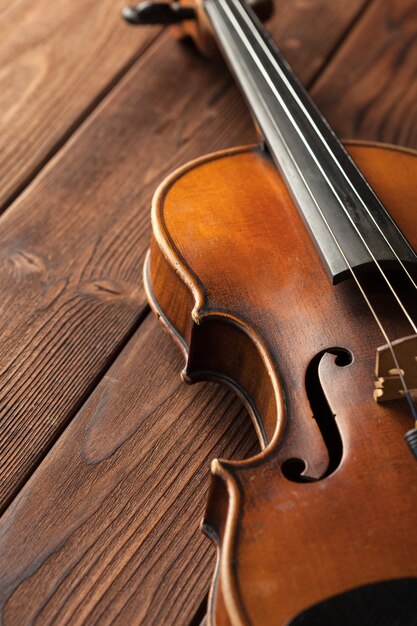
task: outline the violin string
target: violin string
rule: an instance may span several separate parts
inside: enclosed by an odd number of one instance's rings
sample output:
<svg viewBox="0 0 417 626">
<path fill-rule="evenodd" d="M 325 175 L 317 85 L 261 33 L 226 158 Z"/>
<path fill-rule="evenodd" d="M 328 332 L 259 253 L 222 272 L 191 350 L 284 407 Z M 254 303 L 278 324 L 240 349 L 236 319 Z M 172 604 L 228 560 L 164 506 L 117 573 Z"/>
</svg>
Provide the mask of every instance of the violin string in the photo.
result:
<svg viewBox="0 0 417 626">
<path fill-rule="evenodd" d="M 388 287 L 394 296 L 415 333 L 417 333 L 417 326 L 412 319 L 389 280 L 369 246 L 347 210 L 342 200 L 337 193 L 314 153 L 287 107 L 272 81 L 268 73 L 262 64 L 253 47 L 231 11 L 226 3 L 226 7 L 239 30 L 254 53 L 253 57 L 255 62 L 258 66 L 267 82 L 286 113 L 288 118 L 326 181 L 342 209 L 349 220 L 374 263 L 377 267 Z M 237 8 L 251 30 L 264 45 L 264 43 L 250 21 L 240 2 L 233 5 Z M 271 60 L 274 60 L 267 47 Z M 400 258 L 395 254 L 397 261 Z M 400 265 L 403 267 L 401 260 Z"/>
<path fill-rule="evenodd" d="M 404 394 L 410 409 L 414 421 L 417 422 L 417 409 L 414 405 L 410 391 L 407 386 L 404 377 L 403 371 L 399 364 L 394 348 L 393 344 L 388 335 L 382 323 L 353 268 L 349 262 L 343 250 L 327 222 L 326 218 L 322 216 L 338 249 L 349 269 L 355 282 L 361 293 L 377 324 L 388 346 L 403 389 Z"/>
<path fill-rule="evenodd" d="M 417 333 L 417 325 L 413 320 L 392 285 L 384 271 L 355 223 L 346 208 L 342 200 L 337 193 L 317 159 L 314 153 L 282 99 L 265 68 L 262 64 L 253 46 L 242 29 L 239 23 L 224 0 L 220 0 L 229 16 L 230 21 L 234 23 L 235 27 L 246 41 L 247 45 L 253 52 L 253 58 L 268 84 L 286 113 L 288 118 L 326 181 L 345 214 L 351 223 L 374 264 L 375 264 L 408 321 L 414 332 Z M 250 29 L 259 37 L 257 31 L 255 30 L 241 4 L 233 4 L 245 18 Z M 278 131 L 282 141 L 287 148 L 288 153 L 291 153 L 274 120 L 273 124 Z M 304 183 L 311 196 L 313 195 L 305 180 Z M 265 111 L 269 110 L 264 102 Z M 397 261 L 400 258 L 395 254 Z M 403 266 L 402 262 L 400 261 L 401 266 Z M 320 212 L 323 217 L 322 211 Z"/>
<path fill-rule="evenodd" d="M 245 21 L 251 32 L 253 34 L 288 89 L 314 130 L 341 173 L 349 185 L 382 237 L 413 286 L 417 291 L 417 285 L 413 278 L 380 226 L 360 194 L 345 171 L 323 135 L 306 108 L 278 63 L 258 31 L 254 26 L 247 12 L 240 1 L 233 3 Z M 295 128 L 295 121 L 280 98 L 281 103 L 286 112 L 288 117 Z M 362 178 L 374 196 L 377 202 L 380 202 L 365 178 Z M 301 132 L 300 138 L 304 139 Z M 253 46 L 251 46 L 253 51 L 255 52 Z M 255 59 L 258 59 L 255 53 Z M 296 130 L 299 130 L 297 126 Z"/>
<path fill-rule="evenodd" d="M 319 205 L 307 184 L 301 170 L 293 159 L 293 162 L 299 174 L 309 191 L 311 197 L 337 247 L 347 266 L 365 302 L 372 314 L 389 349 L 403 389 L 404 394 L 410 409 L 414 421 L 417 421 L 417 410 L 414 405 L 410 391 L 406 384 L 403 373 L 398 361 L 393 344 L 378 315 L 363 287 L 357 275 L 335 234 L 322 211 Z"/>
<path fill-rule="evenodd" d="M 257 93 L 266 114 L 279 135 L 282 142 L 286 147 L 289 156 L 292 160 L 294 166 L 297 170 L 304 184 L 323 220 L 350 272 L 381 332 L 388 346 L 400 379 L 401 385 L 412 415 L 415 421 L 417 421 L 417 411 L 414 405 L 411 394 L 406 384 L 402 370 L 400 366 L 391 340 L 369 299 L 336 236 L 324 215 L 319 205 L 305 179 L 299 167 L 289 149 L 276 122 L 271 113 L 261 93 L 258 91 Z M 236 24 L 236 19 L 231 19 L 230 21 Z M 234 18 L 233 14 L 229 12 L 229 20 L 231 15 Z M 250 46 L 250 44 L 245 36 L 244 37 Z M 242 34 L 244 35 L 243 31 L 239 28 Z M 252 50 L 255 51 L 251 45 Z"/>
</svg>

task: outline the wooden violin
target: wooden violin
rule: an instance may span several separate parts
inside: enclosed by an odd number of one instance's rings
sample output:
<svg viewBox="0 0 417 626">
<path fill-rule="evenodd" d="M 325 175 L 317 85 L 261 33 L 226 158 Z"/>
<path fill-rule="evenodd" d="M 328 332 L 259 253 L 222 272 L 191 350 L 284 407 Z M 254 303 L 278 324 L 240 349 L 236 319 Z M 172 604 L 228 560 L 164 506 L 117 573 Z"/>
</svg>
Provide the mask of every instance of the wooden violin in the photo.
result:
<svg viewBox="0 0 417 626">
<path fill-rule="evenodd" d="M 388 145 L 349 143 L 342 146 L 248 4 L 238 0 L 203 0 L 197 3 L 163 5 L 141 4 L 124 12 L 133 23 L 172 23 L 178 33 L 192 36 L 201 50 L 212 55 L 216 40 L 247 101 L 259 129 L 260 143 L 212 154 L 181 167 L 163 182 L 155 194 L 152 211 L 153 237 L 144 272 L 147 295 L 152 308 L 183 351 L 186 363 L 182 375 L 186 382 L 215 379 L 235 388 L 251 414 L 263 450 L 255 457 L 241 462 L 213 460 L 210 496 L 202 528 L 218 547 L 218 561 L 209 599 L 208 622 L 211 626 L 346 625 L 410 626 L 417 623 L 417 441 L 415 395 L 417 384 L 417 153 Z M 266 18 L 270 5 L 265 2 L 253 7 Z"/>
</svg>

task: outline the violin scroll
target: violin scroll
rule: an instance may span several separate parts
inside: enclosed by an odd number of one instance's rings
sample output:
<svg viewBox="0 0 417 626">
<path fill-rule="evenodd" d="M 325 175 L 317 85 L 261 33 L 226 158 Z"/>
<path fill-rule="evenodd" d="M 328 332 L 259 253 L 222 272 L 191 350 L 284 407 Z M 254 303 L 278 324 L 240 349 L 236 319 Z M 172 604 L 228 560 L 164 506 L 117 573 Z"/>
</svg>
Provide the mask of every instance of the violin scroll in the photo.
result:
<svg viewBox="0 0 417 626">
<path fill-rule="evenodd" d="M 128 6 L 123 9 L 122 15 L 127 22 L 133 25 L 170 25 L 180 23 L 184 21 L 196 19 L 196 10 L 191 6 L 182 6 L 177 3 L 170 4 L 168 3 L 160 3 L 144 1 L 135 6 Z"/>
<path fill-rule="evenodd" d="M 192 39 L 198 50 L 206 56 L 211 57 L 218 57 L 219 53 L 212 33 L 212 29 L 204 10 L 202 0 L 180 0 L 169 3 L 151 2 L 145 0 L 134 6 L 128 6 L 123 9 L 122 14 L 124 18 L 129 24 L 142 26 L 147 25 L 158 25 L 171 26 L 174 35 L 178 40 Z M 266 21 L 273 15 L 273 0 L 246 0 L 261 21 Z"/>
</svg>

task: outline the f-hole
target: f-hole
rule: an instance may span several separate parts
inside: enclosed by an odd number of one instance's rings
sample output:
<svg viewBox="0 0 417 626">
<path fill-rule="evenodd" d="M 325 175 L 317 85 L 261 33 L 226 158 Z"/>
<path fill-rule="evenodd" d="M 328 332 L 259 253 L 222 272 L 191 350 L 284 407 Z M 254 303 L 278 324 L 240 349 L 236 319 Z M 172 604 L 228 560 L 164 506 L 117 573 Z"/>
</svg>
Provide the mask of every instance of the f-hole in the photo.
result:
<svg viewBox="0 0 417 626">
<path fill-rule="evenodd" d="M 335 355 L 335 366 L 344 367 L 351 364 L 353 359 L 352 355 L 348 350 L 341 348 L 332 348 L 319 352 L 311 361 L 306 372 L 305 384 L 307 396 L 312 410 L 312 415 L 318 426 L 328 452 L 329 464 L 324 474 L 319 478 L 314 478 L 303 475 L 307 465 L 302 458 L 291 458 L 285 461 L 281 467 L 283 473 L 286 478 L 294 482 L 315 482 L 328 476 L 334 472 L 341 462 L 343 451 L 343 445 L 342 438 L 335 419 L 321 385 L 319 374 L 319 365 L 324 355 L 329 353 Z"/>
</svg>

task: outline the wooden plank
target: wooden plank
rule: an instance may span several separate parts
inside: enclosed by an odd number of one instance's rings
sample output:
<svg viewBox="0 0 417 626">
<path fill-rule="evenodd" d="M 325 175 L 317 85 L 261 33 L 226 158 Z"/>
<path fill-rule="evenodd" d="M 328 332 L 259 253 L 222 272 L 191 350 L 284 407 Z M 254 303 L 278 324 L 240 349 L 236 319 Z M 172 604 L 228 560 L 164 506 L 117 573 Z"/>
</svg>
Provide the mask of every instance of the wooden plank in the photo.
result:
<svg viewBox="0 0 417 626">
<path fill-rule="evenodd" d="M 127 624 L 188 624 L 207 590 L 207 582 L 214 565 L 213 549 L 198 527 L 206 501 L 210 460 L 216 456 L 237 457 L 256 451 L 255 436 L 248 418 L 231 393 L 213 385 L 185 386 L 179 376 L 182 359 L 153 317 L 149 316 L 77 417 L 4 516 L 0 568 L 4 603 L 2 616 L 4 624 Z M 21 541 L 31 536 L 30 542 Z"/>
<path fill-rule="evenodd" d="M 5 0 L 0 5 L 0 181 L 0 209 L 10 201 L 35 174 L 99 100 L 155 37 L 159 29 L 134 31 L 126 28 L 120 16 L 124 0 L 86 0 L 82 3 L 71 0 L 36 0 Z"/>
<path fill-rule="evenodd" d="M 331 123 L 338 135 L 345 138 L 372 139 L 379 141 L 417 148 L 417 8 L 415 2 L 404 0 L 379 0 L 370 7 L 344 46 L 340 48 L 335 58 L 317 82 L 312 93 L 320 109 Z"/>
<path fill-rule="evenodd" d="M 211 63 L 177 44 L 165 35 L 152 46 L 28 189 L 0 219 L 0 283 L 3 296 L 0 306 L 1 366 L 0 381 L 0 406 L 4 407 L 1 446 L 1 501 L 4 505 L 10 500 L 61 432 L 141 319 L 145 304 L 141 279 L 142 263 L 149 240 L 149 206 L 152 193 L 165 174 L 188 159 L 218 148 L 248 142 L 254 138 L 253 126 L 242 101 L 223 66 Z M 276 16 L 271 28 L 306 82 L 314 74 L 363 4 L 362 0 L 334 5 L 333 0 L 317 0 L 307 3 L 290 4 Z M 302 33 L 308 33 L 307 44 L 301 46 Z"/>
</svg>

